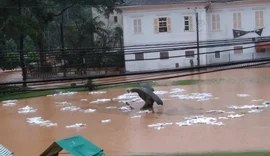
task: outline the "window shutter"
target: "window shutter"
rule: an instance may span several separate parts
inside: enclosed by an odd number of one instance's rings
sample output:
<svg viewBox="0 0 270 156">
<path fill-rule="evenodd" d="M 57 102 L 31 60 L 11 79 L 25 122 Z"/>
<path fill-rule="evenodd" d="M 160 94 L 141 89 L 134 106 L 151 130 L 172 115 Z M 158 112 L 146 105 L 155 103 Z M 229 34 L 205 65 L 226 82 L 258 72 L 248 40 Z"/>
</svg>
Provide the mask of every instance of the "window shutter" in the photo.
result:
<svg viewBox="0 0 270 156">
<path fill-rule="evenodd" d="M 167 22 L 168 32 L 171 32 L 171 18 L 167 18 Z"/>
<path fill-rule="evenodd" d="M 158 33 L 158 19 L 156 17 L 154 20 L 154 32 L 157 33 Z"/>
<path fill-rule="evenodd" d="M 241 13 L 238 13 L 238 28 L 242 28 L 242 25 L 241 20 L 242 22 L 241 17 Z"/>
<path fill-rule="evenodd" d="M 255 19 L 256 27 L 259 27 L 259 12 L 257 10 L 255 13 Z"/>
<path fill-rule="evenodd" d="M 218 31 L 219 29 L 220 31 L 220 14 L 217 14 L 217 22 L 216 20 L 217 24 L 216 26 Z"/>
<path fill-rule="evenodd" d="M 264 25 L 264 12 L 263 11 L 259 12 L 261 13 L 260 16 L 260 26 L 263 27 Z"/>
<path fill-rule="evenodd" d="M 193 17 L 191 16 L 189 16 L 189 26 L 190 26 L 189 30 L 192 31 L 193 31 Z"/>
</svg>

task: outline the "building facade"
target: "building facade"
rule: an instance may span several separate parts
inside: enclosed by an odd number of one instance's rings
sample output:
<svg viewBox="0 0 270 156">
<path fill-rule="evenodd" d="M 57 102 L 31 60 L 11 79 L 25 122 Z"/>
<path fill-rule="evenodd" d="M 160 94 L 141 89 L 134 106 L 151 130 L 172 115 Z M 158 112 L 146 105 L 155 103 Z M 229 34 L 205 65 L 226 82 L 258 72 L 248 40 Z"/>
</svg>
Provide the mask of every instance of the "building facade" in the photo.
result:
<svg viewBox="0 0 270 156">
<path fill-rule="evenodd" d="M 233 30 L 244 31 L 252 31 L 246 32 L 242 35 L 236 38 L 241 39 L 265 36 L 270 36 L 270 22 L 266 19 L 270 17 L 270 1 L 266 0 L 244 0 L 240 1 L 236 0 L 228 2 L 225 0 L 211 2 L 211 0 L 204 0 L 193 2 L 181 0 L 172 1 L 168 0 L 164 3 L 159 0 L 152 4 L 146 0 L 132 0 L 122 7 L 124 44 L 127 48 L 125 56 L 127 71 L 156 70 L 160 69 L 184 67 L 197 64 L 197 48 L 182 50 L 179 48 L 171 48 L 180 43 L 191 42 L 196 46 L 197 33 L 196 28 L 196 11 L 198 14 L 199 41 L 222 40 L 234 39 Z M 213 52 L 210 54 L 204 55 L 200 55 L 200 65 L 206 64 L 224 62 L 262 57 L 269 55 L 270 50 L 265 45 L 262 49 L 255 48 L 253 43 L 249 44 L 232 46 L 223 46 L 208 48 L 200 48 L 200 53 Z M 159 44 L 161 48 L 160 50 L 157 48 L 152 52 L 142 49 L 149 49 L 149 47 L 133 49 L 136 44 L 139 47 L 148 44 Z M 189 47 L 192 45 L 186 44 L 182 44 L 183 47 Z M 251 32 L 257 30 L 259 32 Z"/>
</svg>

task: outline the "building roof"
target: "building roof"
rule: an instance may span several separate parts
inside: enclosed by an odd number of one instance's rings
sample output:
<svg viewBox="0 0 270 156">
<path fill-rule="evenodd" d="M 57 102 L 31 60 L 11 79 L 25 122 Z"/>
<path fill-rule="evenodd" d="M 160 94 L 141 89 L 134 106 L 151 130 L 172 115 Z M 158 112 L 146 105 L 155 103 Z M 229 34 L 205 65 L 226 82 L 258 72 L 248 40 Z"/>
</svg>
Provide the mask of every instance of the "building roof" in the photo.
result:
<svg viewBox="0 0 270 156">
<path fill-rule="evenodd" d="M 124 6 L 130 6 L 147 5 L 155 5 L 172 4 L 176 4 L 187 3 L 204 2 L 218 3 L 222 3 L 238 1 L 244 1 L 242 0 L 124 0 L 125 2 Z"/>
</svg>

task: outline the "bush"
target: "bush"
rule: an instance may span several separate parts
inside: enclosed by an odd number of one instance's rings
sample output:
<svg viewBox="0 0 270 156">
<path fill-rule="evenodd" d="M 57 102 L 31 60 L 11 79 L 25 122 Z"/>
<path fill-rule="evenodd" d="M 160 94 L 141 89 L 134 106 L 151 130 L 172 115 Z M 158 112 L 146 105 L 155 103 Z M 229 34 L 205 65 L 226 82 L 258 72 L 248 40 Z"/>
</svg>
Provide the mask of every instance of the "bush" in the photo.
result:
<svg viewBox="0 0 270 156">
<path fill-rule="evenodd" d="M 86 82 L 86 86 L 90 92 L 91 91 L 93 90 L 97 87 L 96 86 L 93 81 L 92 79 L 88 79 L 87 84 Z"/>
</svg>

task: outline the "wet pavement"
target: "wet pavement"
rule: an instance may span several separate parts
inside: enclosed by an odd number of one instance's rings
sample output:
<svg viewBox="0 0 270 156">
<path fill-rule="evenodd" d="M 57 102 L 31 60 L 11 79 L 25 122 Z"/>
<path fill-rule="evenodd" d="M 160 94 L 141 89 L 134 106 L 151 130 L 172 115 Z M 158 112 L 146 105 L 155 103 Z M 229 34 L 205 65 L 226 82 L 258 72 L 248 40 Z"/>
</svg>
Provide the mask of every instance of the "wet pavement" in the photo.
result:
<svg viewBox="0 0 270 156">
<path fill-rule="evenodd" d="M 76 135 L 81 135 L 105 150 L 106 155 L 115 155 L 141 153 L 172 153 L 228 151 L 259 150 L 268 150 L 270 147 L 270 142 L 268 141 L 270 128 L 269 118 L 270 109 L 268 101 L 270 101 L 269 93 L 270 81 L 267 79 L 270 68 L 260 68 L 258 69 L 240 69 L 188 77 L 184 79 L 229 79 L 210 83 L 203 83 L 198 85 L 155 87 L 156 92 L 164 101 L 164 106 L 154 105 L 154 112 L 150 113 L 144 112 L 140 112 L 143 102 L 136 97 L 136 94 L 126 94 L 126 89 L 109 89 L 102 92 L 85 92 L 70 94 L 65 94 L 50 96 L 0 103 L 0 122 L 2 125 L 0 131 L 1 135 L 0 140 L 1 144 L 13 151 L 17 155 L 40 155 L 53 141 Z M 40 121 L 33 117 L 40 117 L 45 120 L 51 120 L 47 124 L 40 125 Z M 124 103 L 127 100 L 136 109 L 130 110 Z M 165 84 L 177 79 L 165 80 L 158 82 Z M 76 128 L 72 127 L 75 123 L 83 125 Z M 244 108 L 238 106 L 245 106 Z"/>
</svg>

